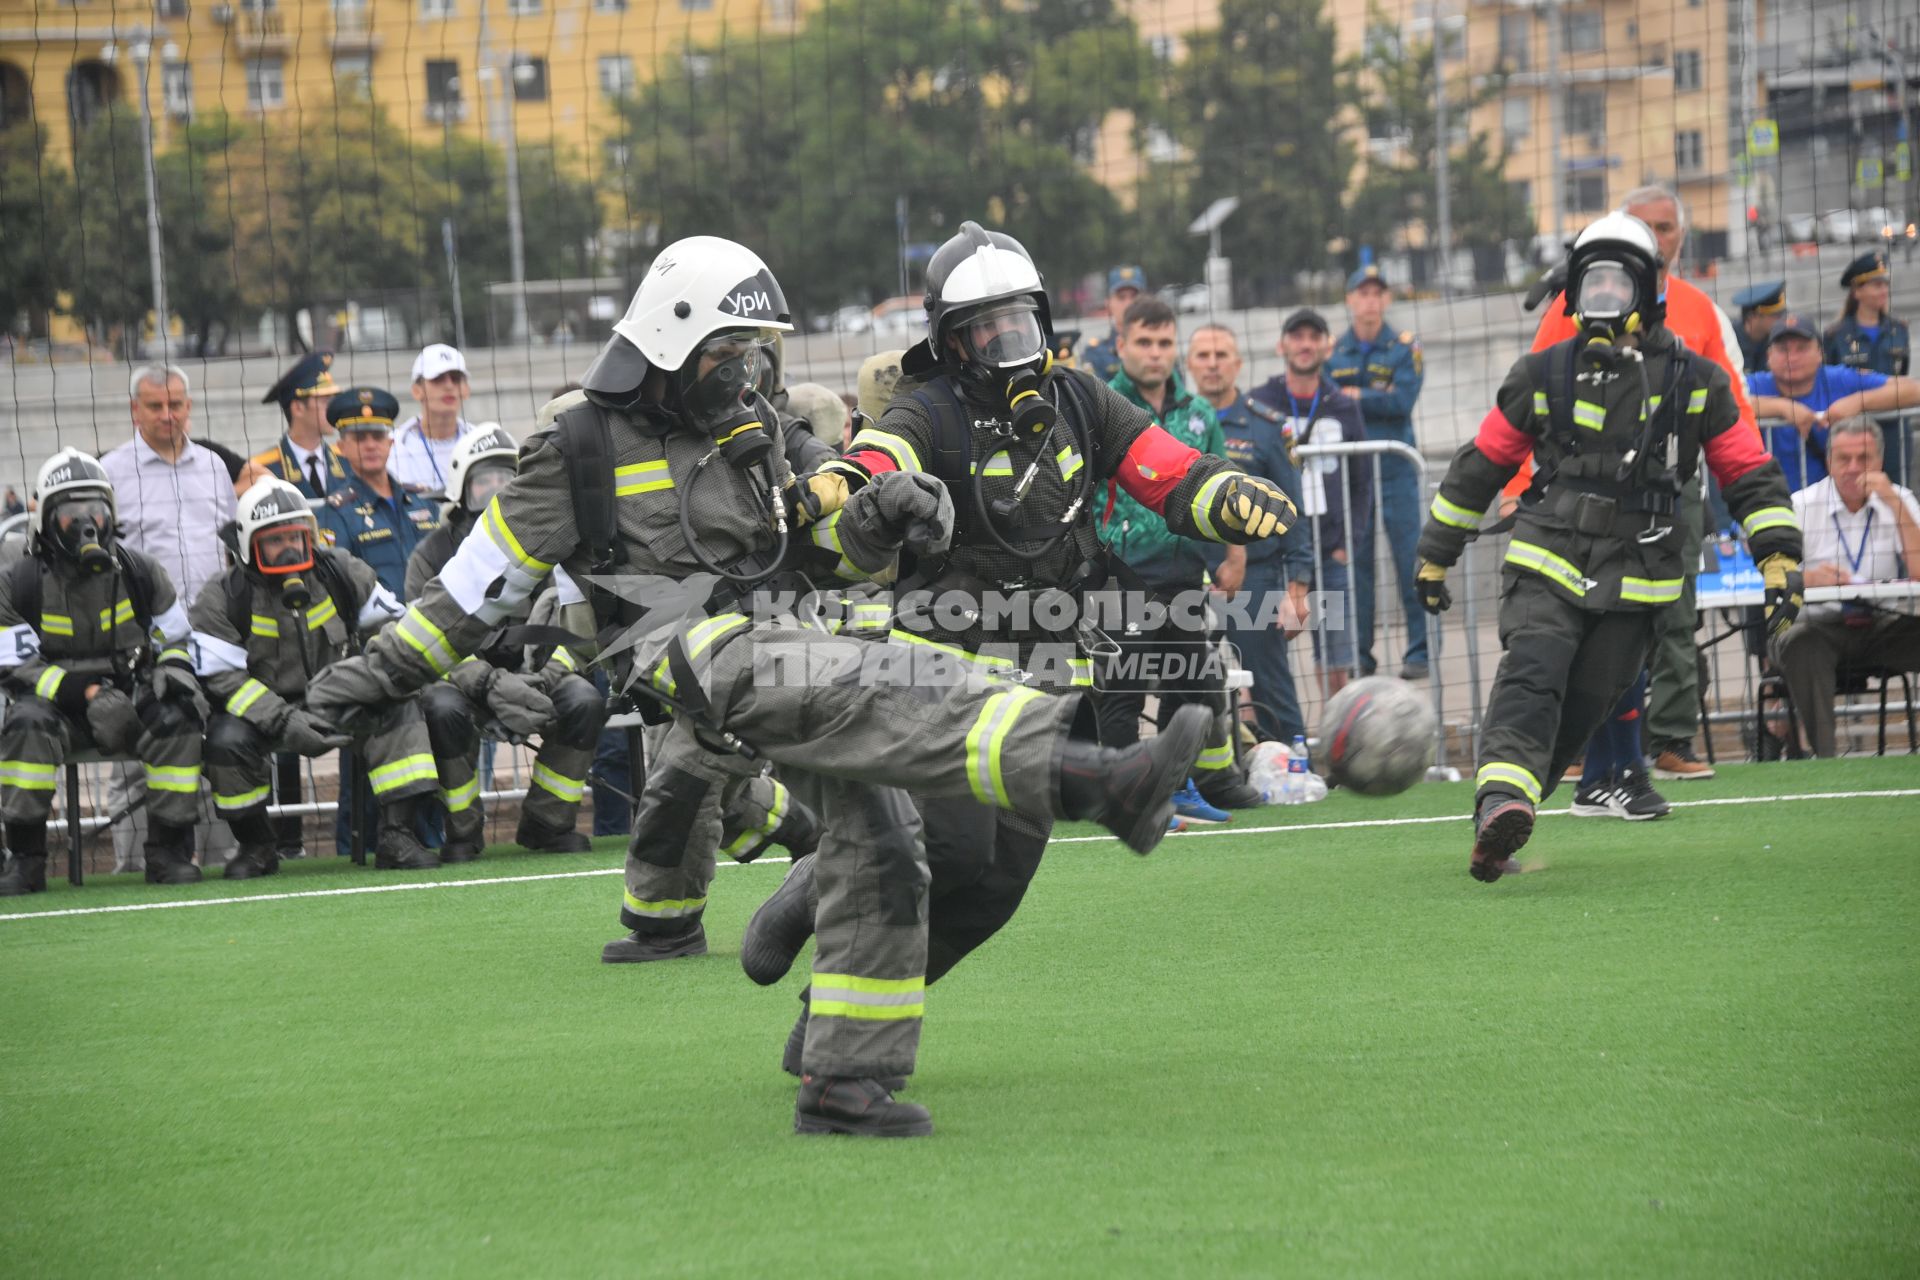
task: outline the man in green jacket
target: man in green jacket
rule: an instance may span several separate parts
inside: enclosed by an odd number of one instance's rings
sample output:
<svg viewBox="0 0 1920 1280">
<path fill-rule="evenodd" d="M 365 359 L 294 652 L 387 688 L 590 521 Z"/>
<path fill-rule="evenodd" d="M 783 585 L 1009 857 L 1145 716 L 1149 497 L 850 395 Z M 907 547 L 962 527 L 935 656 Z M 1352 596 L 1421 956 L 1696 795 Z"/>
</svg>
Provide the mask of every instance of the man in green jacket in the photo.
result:
<svg viewBox="0 0 1920 1280">
<path fill-rule="evenodd" d="M 1144 591 L 1166 608 L 1164 619 L 1130 617 L 1123 633 L 1113 635 L 1120 651 L 1106 662 L 1096 683 L 1102 742 L 1118 746 L 1136 742 L 1147 691 L 1158 691 L 1161 722 L 1183 703 L 1197 702 L 1215 712 L 1215 725 L 1195 769 L 1196 794 L 1176 795 L 1176 810 L 1186 816 L 1205 818 L 1211 810 L 1252 807 L 1260 801 L 1234 760 L 1230 705 L 1224 686 L 1225 674 L 1206 609 L 1208 576 L 1224 592 L 1238 589 L 1246 564 L 1245 547 L 1226 548 L 1172 533 L 1163 517 L 1123 492 L 1116 492 L 1112 513 L 1104 523 L 1104 534 L 1112 555 L 1132 572 L 1116 584 L 1124 591 Z M 1125 311 L 1116 339 L 1122 367 L 1109 384 L 1126 399 L 1149 412 L 1168 434 L 1204 453 L 1226 457 L 1225 436 L 1208 401 L 1187 389 L 1178 374 L 1179 339 L 1176 315 L 1162 299 L 1149 295 L 1138 298 Z"/>
</svg>

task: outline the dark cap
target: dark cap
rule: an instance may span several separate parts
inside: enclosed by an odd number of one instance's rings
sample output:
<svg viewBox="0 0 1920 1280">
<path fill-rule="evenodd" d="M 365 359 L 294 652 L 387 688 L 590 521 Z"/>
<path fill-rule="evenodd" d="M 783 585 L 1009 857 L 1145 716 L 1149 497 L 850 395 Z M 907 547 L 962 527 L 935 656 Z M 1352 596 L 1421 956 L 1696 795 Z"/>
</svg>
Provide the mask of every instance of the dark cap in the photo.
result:
<svg viewBox="0 0 1920 1280">
<path fill-rule="evenodd" d="M 1323 334 L 1330 334 L 1330 327 L 1323 314 L 1310 307 L 1301 307 L 1288 315 L 1282 326 L 1283 336 L 1300 327 L 1311 327 L 1317 329 Z"/>
<path fill-rule="evenodd" d="M 261 403 L 279 404 L 285 411 L 293 400 L 332 395 L 339 389 L 332 379 L 329 368 L 334 357 L 333 352 L 321 350 L 310 353 L 294 364 L 266 394 Z"/>
<path fill-rule="evenodd" d="M 1786 282 L 1782 280 L 1757 283 L 1735 294 L 1731 302 L 1744 312 L 1768 315 L 1777 314 L 1785 310 L 1785 298 Z"/>
<path fill-rule="evenodd" d="M 1352 272 L 1346 281 L 1346 292 L 1352 292 L 1367 283 L 1377 284 L 1384 288 L 1390 288 L 1389 281 L 1378 264 L 1368 264 Z"/>
<path fill-rule="evenodd" d="M 327 420 L 341 432 L 368 430 L 391 431 L 399 411 L 397 398 L 383 389 L 372 387 L 352 387 L 333 395 L 327 406 Z"/>
<path fill-rule="evenodd" d="M 1107 278 L 1108 296 L 1123 288 L 1132 288 L 1144 292 L 1147 288 L 1147 279 L 1142 268 L 1136 265 L 1122 265 L 1111 268 Z"/>
<path fill-rule="evenodd" d="M 1883 252 L 1875 250 L 1861 255 L 1848 264 L 1841 276 L 1840 283 L 1843 288 L 1850 288 L 1857 284 L 1888 277 L 1887 258 Z"/>
<path fill-rule="evenodd" d="M 1770 343 L 1785 335 L 1795 335 L 1804 337 L 1815 342 L 1819 342 L 1819 332 L 1813 321 L 1796 312 L 1789 312 L 1774 322 L 1767 339 Z"/>
</svg>

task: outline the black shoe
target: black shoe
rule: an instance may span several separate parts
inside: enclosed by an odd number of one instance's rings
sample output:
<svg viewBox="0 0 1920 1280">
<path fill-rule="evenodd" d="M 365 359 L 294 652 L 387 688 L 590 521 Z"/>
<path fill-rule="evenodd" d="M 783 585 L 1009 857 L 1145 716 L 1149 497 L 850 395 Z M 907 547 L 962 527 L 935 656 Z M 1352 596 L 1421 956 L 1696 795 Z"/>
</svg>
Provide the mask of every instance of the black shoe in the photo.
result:
<svg viewBox="0 0 1920 1280">
<path fill-rule="evenodd" d="M 1196 787 L 1201 797 L 1210 804 L 1218 808 L 1228 810 L 1256 808 L 1263 804 L 1261 793 L 1245 781 L 1229 778 L 1210 782 L 1204 779 L 1196 780 Z"/>
<path fill-rule="evenodd" d="M 789 810 L 769 838 L 769 843 L 781 846 L 796 860 L 812 855 L 816 850 L 821 830 L 819 819 L 809 807 L 803 804 L 789 792 Z"/>
<path fill-rule="evenodd" d="M 480 845 L 476 842 L 464 840 L 451 840 L 439 850 L 438 855 L 441 864 L 454 864 L 471 862 L 479 859 L 482 851 Z"/>
<path fill-rule="evenodd" d="M 43 855 L 23 855 L 15 854 L 8 859 L 4 871 L 0 871 L 0 896 L 20 896 L 46 891 L 46 870 L 47 858 Z"/>
<path fill-rule="evenodd" d="M 149 849 L 146 853 L 145 878 L 147 883 L 163 885 L 181 885 L 202 882 L 203 874 L 200 868 L 190 861 L 164 860 L 156 863 L 153 851 Z"/>
<path fill-rule="evenodd" d="M 1622 775 L 1618 784 L 1618 793 L 1624 811 L 1621 816 L 1634 821 L 1656 819 L 1669 815 L 1672 806 L 1655 789 L 1645 769 L 1636 769 Z"/>
<path fill-rule="evenodd" d="M 176 885 L 198 883 L 203 879 L 201 869 L 193 863 L 192 828 L 155 822 L 150 824 L 148 838 L 144 846 L 145 880 L 149 884 Z"/>
<path fill-rule="evenodd" d="M 1097 820 L 1138 854 L 1149 854 L 1167 833 L 1174 810 L 1171 796 L 1185 783 L 1214 719 L 1207 708 L 1188 704 L 1177 709 L 1166 727 L 1149 740 L 1123 749 L 1104 748 L 1083 741 L 1069 740 L 1063 745 L 1055 771 L 1061 817 Z"/>
<path fill-rule="evenodd" d="M 795 859 L 780 886 L 754 913 L 742 937 L 740 956 L 741 968 L 752 981 L 763 986 L 774 984 L 786 975 L 813 932 L 816 895 L 814 884 L 815 856 L 809 855 Z"/>
<path fill-rule="evenodd" d="M 244 846 L 228 861 L 222 875 L 229 880 L 241 880 L 273 875 L 279 870 L 281 859 L 280 854 L 274 850 L 262 847 L 249 848 Z"/>
<path fill-rule="evenodd" d="M 375 868 L 383 870 L 424 870 L 438 868 L 442 864 L 435 852 L 423 846 L 409 829 L 387 827 L 380 831 L 376 849 Z"/>
<path fill-rule="evenodd" d="M 1522 868 L 1511 858 L 1530 838 L 1535 819 L 1534 807 L 1524 799 L 1504 793 L 1490 793 L 1481 800 L 1476 816 L 1476 834 L 1470 862 L 1470 873 L 1475 879 L 1485 883 L 1495 882 L 1504 874 L 1519 872 Z"/>
<path fill-rule="evenodd" d="M 809 990 L 803 989 L 800 996 L 803 1008 L 787 1039 L 782 1056 L 782 1071 L 797 1078 L 804 1077 L 803 1057 L 805 1040 L 810 1012 Z M 874 1078 L 879 1085 L 890 1093 L 900 1092 L 907 1086 L 906 1076 L 883 1076 Z"/>
<path fill-rule="evenodd" d="M 604 964 L 641 963 L 707 954 L 708 947 L 702 923 L 696 920 L 690 928 L 672 934 L 632 932 L 605 945 L 601 957 Z"/>
<path fill-rule="evenodd" d="M 1404 665 L 1399 677 L 1405 681 L 1417 681 L 1429 678 L 1430 672 L 1429 664 L 1424 661 L 1409 661 Z"/>
<path fill-rule="evenodd" d="M 552 853 L 576 853 L 589 851 L 591 847 L 590 839 L 576 830 L 555 831 L 523 818 L 516 831 L 515 843 L 529 851 Z"/>
<path fill-rule="evenodd" d="M 1568 811 L 1574 816 L 1589 817 L 1626 817 L 1624 800 L 1619 790 L 1616 780 L 1611 774 L 1590 783 L 1580 785 L 1576 791 Z"/>
<path fill-rule="evenodd" d="M 799 1134 L 846 1134 L 858 1136 L 895 1137 L 927 1136 L 934 1132 L 929 1110 L 918 1104 L 896 1100 L 878 1080 L 870 1078 L 836 1078 L 803 1076 L 796 1103 L 794 1129 Z"/>
</svg>

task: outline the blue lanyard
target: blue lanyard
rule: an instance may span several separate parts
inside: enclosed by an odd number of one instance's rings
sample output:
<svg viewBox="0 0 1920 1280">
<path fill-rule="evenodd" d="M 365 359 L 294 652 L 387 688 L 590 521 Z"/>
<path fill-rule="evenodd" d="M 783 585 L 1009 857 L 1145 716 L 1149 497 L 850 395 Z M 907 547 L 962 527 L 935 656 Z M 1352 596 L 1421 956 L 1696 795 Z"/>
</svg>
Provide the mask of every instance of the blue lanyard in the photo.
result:
<svg viewBox="0 0 1920 1280">
<path fill-rule="evenodd" d="M 1324 392 L 1324 383 L 1315 392 L 1306 414 L 1303 418 L 1298 408 L 1297 401 L 1289 387 L 1287 393 L 1291 415 L 1302 423 L 1301 443 L 1306 443 L 1310 436 L 1318 405 Z"/>
<path fill-rule="evenodd" d="M 1863 561 L 1866 556 L 1872 523 L 1875 512 L 1869 505 L 1858 552 L 1850 546 L 1842 529 L 1837 511 L 1832 513 L 1833 523 L 1844 554 L 1847 558 L 1850 572 L 1857 578 Z"/>
</svg>

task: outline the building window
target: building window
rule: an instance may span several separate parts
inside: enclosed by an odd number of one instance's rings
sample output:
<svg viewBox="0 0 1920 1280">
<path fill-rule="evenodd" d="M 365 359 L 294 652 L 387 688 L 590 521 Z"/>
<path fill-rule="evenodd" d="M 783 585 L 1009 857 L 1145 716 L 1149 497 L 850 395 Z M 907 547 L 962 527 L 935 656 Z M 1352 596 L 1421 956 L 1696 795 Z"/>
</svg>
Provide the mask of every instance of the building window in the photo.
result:
<svg viewBox="0 0 1920 1280">
<path fill-rule="evenodd" d="M 176 120 L 191 120 L 193 111 L 193 95 L 191 67 L 184 62 L 171 61 L 163 64 L 163 106 L 166 113 Z"/>
<path fill-rule="evenodd" d="M 163 20 L 186 20 L 189 16 L 189 5 L 188 0 L 156 0 L 155 8 L 156 18 Z"/>
<path fill-rule="evenodd" d="M 1564 193 L 1565 210 L 1570 213 L 1595 213 L 1604 211 L 1607 207 L 1605 174 L 1596 173 L 1570 173 L 1565 176 Z"/>
<path fill-rule="evenodd" d="M 1704 154 L 1703 133 L 1698 130 L 1681 130 L 1675 134 L 1675 167 L 1678 172 L 1684 174 L 1698 173 L 1704 166 Z"/>
<path fill-rule="evenodd" d="M 1698 91 L 1702 86 L 1702 65 L 1700 52 L 1696 50 L 1679 50 L 1674 53 L 1673 71 L 1675 91 Z"/>
<path fill-rule="evenodd" d="M 683 12 L 707 12 L 713 9 L 713 0 L 680 0 L 680 7 Z"/>
<path fill-rule="evenodd" d="M 623 97 L 632 93 L 636 83 L 632 58 L 626 55 L 601 55 L 598 60 L 598 84 L 604 94 L 611 97 Z"/>
<path fill-rule="evenodd" d="M 1500 16 L 1499 33 L 1499 59 L 1512 71 L 1526 71 L 1530 65 L 1530 60 L 1533 18 L 1529 12 L 1504 13 Z"/>
<path fill-rule="evenodd" d="M 448 123 L 460 120 L 464 114 L 462 86 L 458 63 L 453 60 L 428 60 L 425 64 L 427 87 L 426 115 L 430 122 Z"/>
<path fill-rule="evenodd" d="M 256 109 L 275 109 L 285 105 L 284 62 L 278 58 L 246 59 L 245 68 L 248 107 Z"/>
<path fill-rule="evenodd" d="M 768 17 L 771 22 L 783 25 L 791 25 L 798 20 L 797 0 L 768 0 Z"/>
<path fill-rule="evenodd" d="M 1605 49 L 1604 14 L 1599 9 L 1571 9 L 1563 13 L 1564 51 L 1571 54 L 1597 52 Z"/>
<path fill-rule="evenodd" d="M 423 20 L 443 20 L 451 18 L 455 15 L 455 0 L 420 0 L 420 15 Z"/>
<path fill-rule="evenodd" d="M 512 58 L 511 73 L 515 101 L 523 102 L 542 102 L 548 100 L 548 86 L 547 63 L 545 58 L 517 54 Z"/>
<path fill-rule="evenodd" d="M 1171 62 L 1177 58 L 1179 51 L 1179 43 L 1177 37 L 1167 34 L 1159 34 L 1149 38 L 1148 43 L 1150 51 L 1155 58 L 1163 62 Z"/>
<path fill-rule="evenodd" d="M 625 142 L 618 139 L 608 139 L 604 145 L 605 156 L 607 167 L 612 170 L 623 172 L 629 167 L 632 158 L 631 147 Z"/>
<path fill-rule="evenodd" d="M 1594 146 L 1603 144 L 1606 131 L 1606 92 L 1600 88 L 1568 89 L 1565 99 L 1564 119 L 1566 131 L 1571 134 L 1588 135 Z"/>
<path fill-rule="evenodd" d="M 1532 102 L 1530 97 L 1510 97 L 1502 101 L 1502 124 L 1504 137 L 1509 145 L 1524 139 L 1530 135 L 1532 124 Z"/>
<path fill-rule="evenodd" d="M 1510 180 L 1506 184 L 1510 194 L 1517 204 L 1531 211 L 1532 207 L 1532 184 L 1530 180 Z"/>
<path fill-rule="evenodd" d="M 337 98 L 368 102 L 371 98 L 371 54 L 362 52 L 336 54 L 333 60 L 333 75 Z"/>
<path fill-rule="evenodd" d="M 507 0 L 507 10 L 510 15 L 517 16 L 531 16 L 541 14 L 543 7 L 543 0 Z"/>
<path fill-rule="evenodd" d="M 627 0 L 593 0 L 592 9 L 596 12 L 625 12 L 628 7 Z"/>
</svg>

